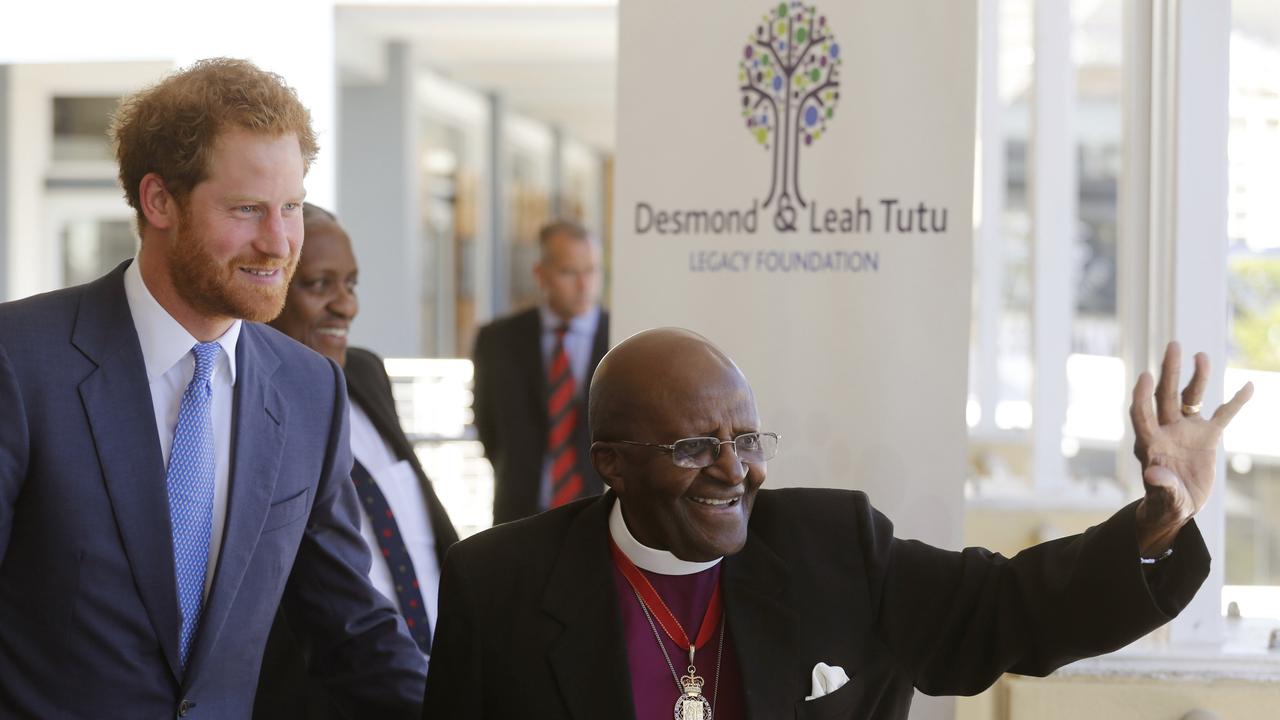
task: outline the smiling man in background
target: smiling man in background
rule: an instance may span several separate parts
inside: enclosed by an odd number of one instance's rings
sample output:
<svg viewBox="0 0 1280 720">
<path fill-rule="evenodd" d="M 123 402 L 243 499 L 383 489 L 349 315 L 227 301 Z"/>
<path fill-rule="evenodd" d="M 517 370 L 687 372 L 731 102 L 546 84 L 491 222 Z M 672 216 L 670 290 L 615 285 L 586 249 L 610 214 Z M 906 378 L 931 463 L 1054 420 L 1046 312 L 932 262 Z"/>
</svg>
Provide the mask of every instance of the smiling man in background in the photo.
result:
<svg viewBox="0 0 1280 720">
<path fill-rule="evenodd" d="M 441 589 L 441 613 L 423 718 L 659 718 L 785 718 L 906 719 L 915 688 L 932 695 L 978 693 L 1006 671 L 1042 676 L 1075 659 L 1114 650 L 1169 620 L 1188 603 L 1208 572 L 1209 557 L 1192 517 L 1209 497 L 1220 433 L 1252 392 L 1248 385 L 1207 420 L 1198 414 L 1209 371 L 1206 356 L 1197 354 L 1194 377 L 1178 399 L 1179 348 L 1169 345 L 1151 410 L 1152 376 L 1143 373 L 1134 391 L 1132 414 L 1147 495 L 1083 534 L 1038 545 L 1007 559 L 979 548 L 950 552 L 894 537 L 892 525 L 861 492 L 817 489 L 760 490 L 779 438 L 761 425 L 751 387 L 736 365 L 705 338 L 681 329 L 641 332 L 618 345 L 601 362 L 590 390 L 591 459 L 611 490 L 522 522 L 494 528 L 457 544 L 447 559 Z"/>
<path fill-rule="evenodd" d="M 437 617 L 437 595 L 443 556 L 458 536 L 400 425 L 390 381 L 381 358 L 368 350 L 348 346 L 348 334 L 359 309 L 357 290 L 359 272 L 350 237 L 331 213 L 308 202 L 302 206 L 306 240 L 283 310 L 271 325 L 341 366 L 347 381 L 353 458 L 352 480 L 361 501 L 361 531 L 373 558 L 370 577 L 376 589 L 395 603 L 409 633 L 425 657 L 430 656 L 432 631 Z M 275 720 L 310 718 L 316 720 L 340 717 L 322 683 L 311 682 L 305 658 L 312 652 L 305 624 L 294 621 L 287 606 L 278 615 L 265 651 L 254 717 Z"/>
</svg>

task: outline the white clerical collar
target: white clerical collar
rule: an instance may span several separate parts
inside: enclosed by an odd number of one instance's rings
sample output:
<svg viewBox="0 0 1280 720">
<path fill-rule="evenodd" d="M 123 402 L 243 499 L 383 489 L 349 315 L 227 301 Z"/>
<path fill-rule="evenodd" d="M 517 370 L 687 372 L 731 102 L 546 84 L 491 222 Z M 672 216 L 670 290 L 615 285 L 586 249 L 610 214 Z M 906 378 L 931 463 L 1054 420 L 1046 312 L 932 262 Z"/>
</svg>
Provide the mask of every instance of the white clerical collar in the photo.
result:
<svg viewBox="0 0 1280 720">
<path fill-rule="evenodd" d="M 153 382 L 188 355 L 198 341 L 175 319 L 161 306 L 148 289 L 141 275 L 139 258 L 135 257 L 124 273 L 124 287 L 128 304 L 138 337 L 149 382 Z M 236 319 L 228 330 L 217 340 L 223 350 L 219 365 L 224 362 L 230 384 L 234 385 L 236 377 L 236 347 L 242 324 L 242 320 Z"/>
<path fill-rule="evenodd" d="M 612 539 L 627 558 L 638 567 L 644 570 L 664 575 L 691 575 L 714 567 L 723 558 L 718 558 L 708 562 L 692 562 L 683 560 L 668 551 L 654 549 L 646 546 L 636 540 L 627 527 L 622 513 L 621 500 L 616 498 L 609 519 L 609 529 Z"/>
</svg>

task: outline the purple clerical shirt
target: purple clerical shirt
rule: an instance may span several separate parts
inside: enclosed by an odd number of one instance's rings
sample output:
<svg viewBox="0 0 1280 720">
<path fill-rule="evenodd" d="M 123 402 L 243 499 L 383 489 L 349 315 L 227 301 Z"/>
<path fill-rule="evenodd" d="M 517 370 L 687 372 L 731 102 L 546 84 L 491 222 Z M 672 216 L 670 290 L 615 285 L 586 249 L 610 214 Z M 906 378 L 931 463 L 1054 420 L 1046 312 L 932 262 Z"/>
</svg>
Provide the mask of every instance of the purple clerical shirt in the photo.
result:
<svg viewBox="0 0 1280 720">
<path fill-rule="evenodd" d="M 651 627 L 628 581 L 615 566 L 614 575 L 628 657 L 636 720 L 671 720 L 679 691 L 671 670 L 658 645 Z M 704 678 L 703 694 L 713 705 L 714 720 L 741 720 L 745 719 L 740 671 L 726 625 L 722 657 L 719 664 L 718 693 L 716 688 L 717 660 L 720 636 L 718 631 L 696 654 L 695 661 L 698 675 Z M 665 575 L 641 569 L 690 637 L 696 637 L 714 589 L 720 578 L 720 563 L 711 568 L 689 575 Z M 687 647 L 678 647 L 658 625 L 657 630 L 677 675 L 687 674 L 688 660 Z"/>
</svg>

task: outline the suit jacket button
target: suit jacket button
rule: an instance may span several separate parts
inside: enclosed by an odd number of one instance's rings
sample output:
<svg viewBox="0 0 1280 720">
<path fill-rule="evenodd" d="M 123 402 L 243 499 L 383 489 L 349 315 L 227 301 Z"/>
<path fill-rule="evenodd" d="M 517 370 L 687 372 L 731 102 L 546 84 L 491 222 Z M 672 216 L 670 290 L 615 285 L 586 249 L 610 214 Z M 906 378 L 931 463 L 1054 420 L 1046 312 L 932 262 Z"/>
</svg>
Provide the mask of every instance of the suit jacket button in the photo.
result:
<svg viewBox="0 0 1280 720">
<path fill-rule="evenodd" d="M 193 703 L 185 699 L 180 702 L 177 712 L 178 717 L 186 717 L 190 711 L 195 707 L 195 703 Z"/>
</svg>

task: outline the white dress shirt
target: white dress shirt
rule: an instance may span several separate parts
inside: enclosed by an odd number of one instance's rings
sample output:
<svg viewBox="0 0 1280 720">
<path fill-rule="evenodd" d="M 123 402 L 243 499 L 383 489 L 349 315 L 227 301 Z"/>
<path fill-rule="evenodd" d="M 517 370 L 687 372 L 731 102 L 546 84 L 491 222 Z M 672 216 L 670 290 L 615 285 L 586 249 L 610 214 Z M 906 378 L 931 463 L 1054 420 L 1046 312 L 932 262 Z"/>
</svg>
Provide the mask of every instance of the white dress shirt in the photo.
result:
<svg viewBox="0 0 1280 720">
<path fill-rule="evenodd" d="M 565 321 L 557 315 L 546 304 L 538 308 L 541 326 L 540 339 L 540 347 L 544 370 L 549 368 L 556 341 L 555 332 L 563 323 L 568 325 L 564 338 L 564 344 L 576 385 L 575 389 L 578 394 L 585 394 L 586 389 L 583 385 L 589 368 L 592 350 L 601 312 L 600 307 L 596 304 L 582 314 Z"/>
<path fill-rule="evenodd" d="M 350 429 L 352 451 L 355 458 L 369 473 L 388 502 L 413 565 L 428 618 L 430 631 L 433 635 L 437 619 L 440 570 L 434 533 L 421 484 L 409 461 L 399 460 L 363 410 L 355 401 L 349 403 Z M 376 535 L 366 513 L 362 512 L 361 531 L 373 557 L 369 579 L 375 588 L 399 607 L 389 566 L 379 550 Z"/>
<path fill-rule="evenodd" d="M 182 397 L 194 374 L 195 360 L 191 350 L 199 341 L 182 327 L 153 297 L 142 278 L 139 261 L 136 256 L 124 273 L 124 287 L 129 308 L 142 351 L 163 461 L 167 468 Z M 235 354 L 242 321 L 236 319 L 232 325 L 217 341 L 223 349 L 214 365 L 210 381 L 213 392 L 212 409 L 215 461 L 214 496 L 211 537 L 204 590 L 206 599 L 212 583 L 225 527 L 229 481 L 233 392 L 236 375 Z"/>
</svg>

